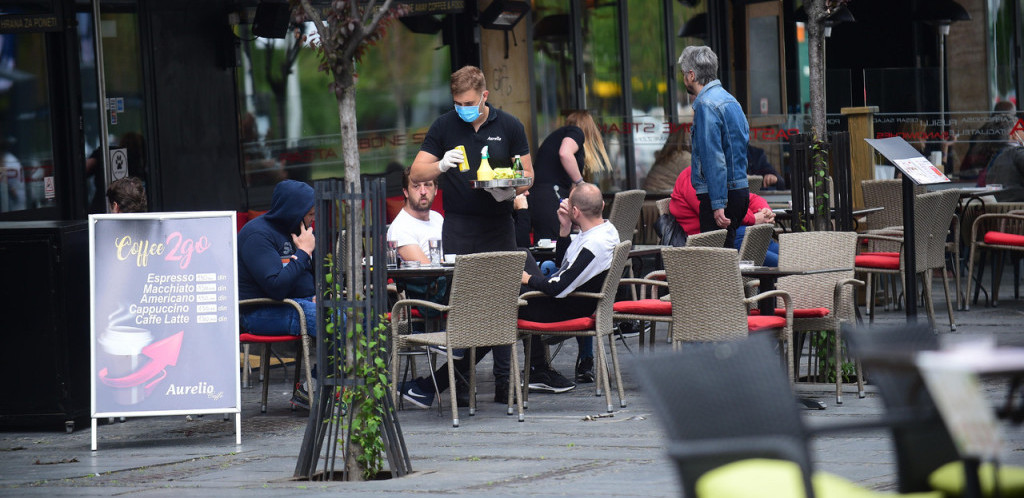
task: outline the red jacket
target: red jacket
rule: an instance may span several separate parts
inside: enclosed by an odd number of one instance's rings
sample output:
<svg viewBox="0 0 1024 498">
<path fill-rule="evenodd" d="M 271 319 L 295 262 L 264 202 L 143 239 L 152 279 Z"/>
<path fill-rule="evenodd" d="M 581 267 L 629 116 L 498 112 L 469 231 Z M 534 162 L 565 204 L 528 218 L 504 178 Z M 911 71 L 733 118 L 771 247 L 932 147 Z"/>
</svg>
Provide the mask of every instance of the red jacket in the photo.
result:
<svg viewBox="0 0 1024 498">
<path fill-rule="evenodd" d="M 699 203 L 695 189 L 691 185 L 690 167 L 686 167 L 678 176 L 671 196 L 670 211 L 686 234 L 691 235 L 700 233 L 700 224 L 698 216 Z M 765 199 L 751 192 L 749 199 L 748 211 L 743 221 L 744 225 L 755 225 L 755 213 L 769 206 Z"/>
</svg>

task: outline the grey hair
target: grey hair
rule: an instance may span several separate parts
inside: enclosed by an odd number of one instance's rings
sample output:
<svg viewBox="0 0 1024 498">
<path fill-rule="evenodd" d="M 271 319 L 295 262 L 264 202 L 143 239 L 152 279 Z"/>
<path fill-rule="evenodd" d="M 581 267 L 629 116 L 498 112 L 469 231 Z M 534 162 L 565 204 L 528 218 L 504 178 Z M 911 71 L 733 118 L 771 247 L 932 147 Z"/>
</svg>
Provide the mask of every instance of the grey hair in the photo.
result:
<svg viewBox="0 0 1024 498">
<path fill-rule="evenodd" d="M 684 49 L 679 58 L 678 62 L 680 69 L 684 74 L 689 71 L 693 71 L 698 84 L 705 85 L 717 78 L 718 68 L 718 60 L 717 56 L 710 47 L 704 46 L 689 46 Z"/>
</svg>

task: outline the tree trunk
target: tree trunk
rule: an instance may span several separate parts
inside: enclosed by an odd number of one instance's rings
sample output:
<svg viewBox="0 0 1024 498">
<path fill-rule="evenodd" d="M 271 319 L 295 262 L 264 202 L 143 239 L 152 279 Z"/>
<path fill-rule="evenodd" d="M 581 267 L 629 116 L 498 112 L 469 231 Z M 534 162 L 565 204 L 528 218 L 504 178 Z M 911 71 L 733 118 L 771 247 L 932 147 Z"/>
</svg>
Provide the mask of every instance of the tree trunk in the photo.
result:
<svg viewBox="0 0 1024 498">
<path fill-rule="evenodd" d="M 361 193 L 360 166 L 357 135 L 355 82 L 354 61 L 349 60 L 339 66 L 335 74 L 343 161 L 345 165 L 345 180 L 351 188 L 350 193 Z M 351 438 L 349 449 L 345 456 L 345 465 L 348 472 L 349 480 L 361 481 L 366 470 L 359 460 L 365 450 L 355 438 Z M 349 226 L 344 232 L 344 247 L 351 249 L 347 253 L 354 263 L 362 262 L 363 257 L 361 234 L 362 224 L 358 226 Z M 357 313 L 352 313 L 347 320 L 346 329 L 352 330 L 351 339 L 346 342 L 345 365 L 356 365 L 359 332 L 354 329 L 361 320 Z M 359 296 L 366 296 L 363 291 L 362 272 L 356 272 L 346 276 L 346 289 L 350 300 L 355 300 Z M 354 211 L 353 215 L 355 220 L 362 220 L 363 214 L 360 202 L 349 202 L 349 209 Z M 350 413 L 360 413 L 364 400 L 354 397 L 348 409 Z M 345 265 L 349 268 L 359 268 L 355 265 Z M 336 368 L 345 368 L 340 365 Z"/>
<path fill-rule="evenodd" d="M 823 0 L 812 0 L 804 3 L 809 18 L 806 26 L 808 47 L 811 124 L 811 130 L 816 140 L 824 140 L 826 131 L 825 73 L 824 46 L 824 25 L 825 9 Z"/>
</svg>

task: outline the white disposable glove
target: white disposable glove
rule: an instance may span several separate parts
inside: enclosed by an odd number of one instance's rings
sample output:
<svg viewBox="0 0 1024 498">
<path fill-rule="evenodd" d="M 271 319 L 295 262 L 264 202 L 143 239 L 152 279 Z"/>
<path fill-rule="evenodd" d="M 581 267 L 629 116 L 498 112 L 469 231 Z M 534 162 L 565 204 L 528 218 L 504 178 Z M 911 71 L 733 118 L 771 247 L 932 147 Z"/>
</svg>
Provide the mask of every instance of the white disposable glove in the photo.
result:
<svg viewBox="0 0 1024 498">
<path fill-rule="evenodd" d="M 445 153 L 439 164 L 439 168 L 442 173 L 460 164 L 465 160 L 464 155 L 459 149 L 451 149 Z"/>
<path fill-rule="evenodd" d="M 515 197 L 515 188 L 511 187 L 493 187 L 489 188 L 485 188 L 485 190 L 492 195 L 497 202 L 504 202 L 509 200 Z"/>
</svg>

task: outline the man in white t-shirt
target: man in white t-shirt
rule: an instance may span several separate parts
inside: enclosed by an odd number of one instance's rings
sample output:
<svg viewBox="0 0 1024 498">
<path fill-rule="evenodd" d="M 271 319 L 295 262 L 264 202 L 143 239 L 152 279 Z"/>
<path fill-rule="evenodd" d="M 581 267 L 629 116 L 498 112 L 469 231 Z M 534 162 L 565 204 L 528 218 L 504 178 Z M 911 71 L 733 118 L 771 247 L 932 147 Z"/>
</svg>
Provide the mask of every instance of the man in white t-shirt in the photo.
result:
<svg viewBox="0 0 1024 498">
<path fill-rule="evenodd" d="M 405 197 L 405 203 L 402 209 L 392 222 L 387 233 L 387 240 L 396 242 L 398 256 L 404 261 L 418 261 L 429 265 L 429 239 L 441 240 L 442 234 L 443 218 L 441 214 L 430 209 L 437 193 L 437 186 L 434 180 L 417 182 L 411 181 L 408 168 L 403 174 L 403 193 Z"/>
</svg>

